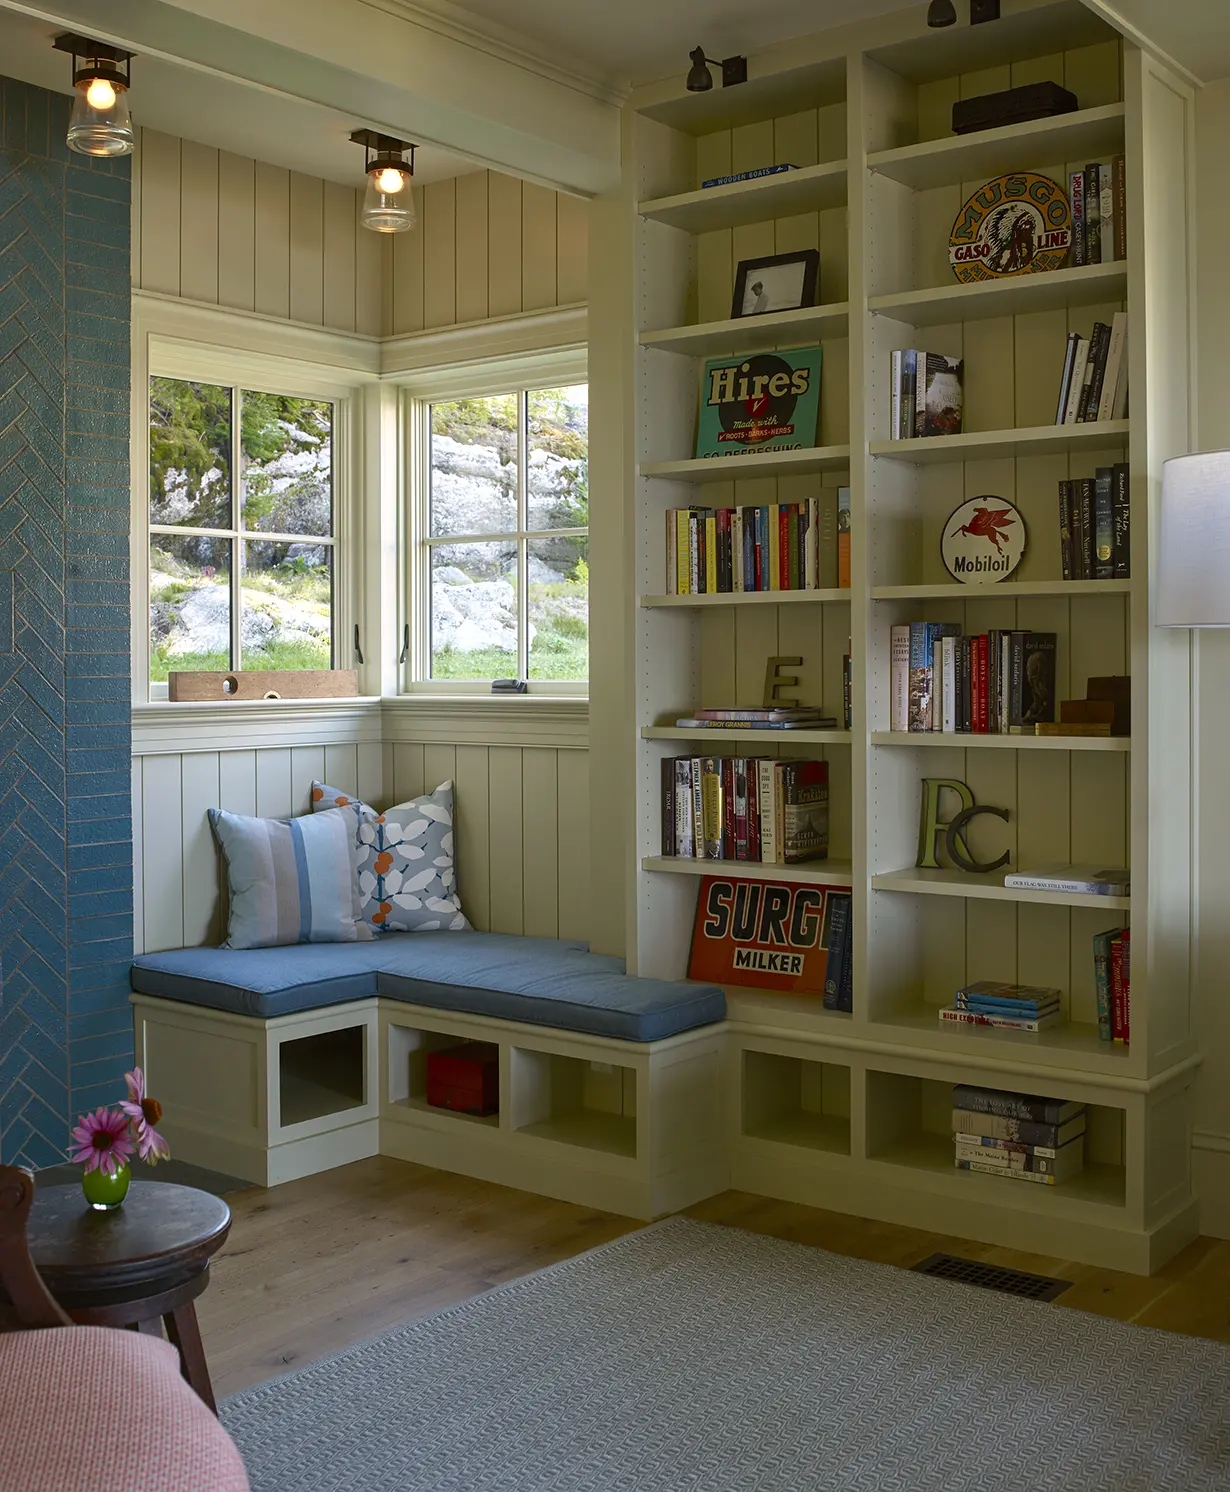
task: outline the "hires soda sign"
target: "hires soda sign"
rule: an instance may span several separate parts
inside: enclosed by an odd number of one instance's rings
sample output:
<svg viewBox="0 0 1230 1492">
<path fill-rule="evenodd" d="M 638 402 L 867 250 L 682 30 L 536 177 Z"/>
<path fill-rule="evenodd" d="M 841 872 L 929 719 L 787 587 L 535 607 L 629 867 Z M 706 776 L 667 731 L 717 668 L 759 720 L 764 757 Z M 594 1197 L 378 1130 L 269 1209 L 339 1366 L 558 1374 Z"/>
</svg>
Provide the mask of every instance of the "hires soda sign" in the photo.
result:
<svg viewBox="0 0 1230 1492">
<path fill-rule="evenodd" d="M 849 888 L 830 888 L 788 882 L 747 880 L 711 875 L 702 880 L 694 928 L 688 977 L 717 984 L 736 984 L 822 995 L 828 956 L 829 913 L 834 890 L 849 895 Z"/>
</svg>

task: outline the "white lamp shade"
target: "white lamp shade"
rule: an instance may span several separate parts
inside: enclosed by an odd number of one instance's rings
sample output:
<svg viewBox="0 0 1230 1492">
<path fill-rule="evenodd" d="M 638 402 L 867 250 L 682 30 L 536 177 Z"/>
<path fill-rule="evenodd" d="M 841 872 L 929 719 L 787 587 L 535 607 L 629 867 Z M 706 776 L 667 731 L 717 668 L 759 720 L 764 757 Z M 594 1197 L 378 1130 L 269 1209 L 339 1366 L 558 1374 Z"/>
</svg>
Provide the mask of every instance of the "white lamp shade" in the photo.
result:
<svg viewBox="0 0 1230 1492">
<path fill-rule="evenodd" d="M 1176 457 L 1164 463 L 1159 542 L 1156 625 L 1168 627 L 1230 627 L 1230 452 L 1223 451 Z"/>
</svg>

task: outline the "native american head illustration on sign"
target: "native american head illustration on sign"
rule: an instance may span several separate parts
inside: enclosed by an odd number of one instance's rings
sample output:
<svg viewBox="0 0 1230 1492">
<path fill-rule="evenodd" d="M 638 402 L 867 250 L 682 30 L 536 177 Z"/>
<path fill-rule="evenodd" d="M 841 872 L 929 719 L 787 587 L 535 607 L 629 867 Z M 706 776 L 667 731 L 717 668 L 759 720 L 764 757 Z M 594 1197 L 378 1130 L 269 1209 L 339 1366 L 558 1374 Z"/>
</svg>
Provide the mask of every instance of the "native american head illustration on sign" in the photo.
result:
<svg viewBox="0 0 1230 1492">
<path fill-rule="evenodd" d="M 1015 172 L 988 182 L 968 199 L 954 223 L 950 239 L 950 263 L 959 281 L 971 281 L 1003 278 L 1061 268 L 1066 263 L 1071 242 L 1071 208 L 1065 190 L 1051 178 L 1028 172 Z"/>
<path fill-rule="evenodd" d="M 969 584 L 988 584 L 1003 580 L 1015 570 L 1023 556 L 1026 540 L 1025 524 L 1019 511 L 1007 500 L 991 496 L 981 496 L 962 504 L 949 518 L 942 537 L 942 556 L 946 567 L 956 580 Z"/>
</svg>

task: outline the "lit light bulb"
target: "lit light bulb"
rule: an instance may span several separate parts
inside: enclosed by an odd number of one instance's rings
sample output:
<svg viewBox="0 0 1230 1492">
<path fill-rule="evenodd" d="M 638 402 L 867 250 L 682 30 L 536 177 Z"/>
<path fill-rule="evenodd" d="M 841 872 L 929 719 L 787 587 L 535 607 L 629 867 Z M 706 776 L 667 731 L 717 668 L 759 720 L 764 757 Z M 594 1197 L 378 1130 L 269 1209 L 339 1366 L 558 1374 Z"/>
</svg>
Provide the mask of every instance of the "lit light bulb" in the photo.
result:
<svg viewBox="0 0 1230 1492">
<path fill-rule="evenodd" d="M 383 195 L 392 195 L 401 191 L 406 183 L 404 173 L 394 168 L 387 167 L 380 170 L 376 180 L 377 188 Z"/>
<path fill-rule="evenodd" d="M 116 102 L 116 91 L 113 85 L 109 80 L 102 78 L 95 78 L 90 83 L 86 92 L 86 99 L 91 108 L 101 112 L 107 111 L 113 108 Z"/>
</svg>

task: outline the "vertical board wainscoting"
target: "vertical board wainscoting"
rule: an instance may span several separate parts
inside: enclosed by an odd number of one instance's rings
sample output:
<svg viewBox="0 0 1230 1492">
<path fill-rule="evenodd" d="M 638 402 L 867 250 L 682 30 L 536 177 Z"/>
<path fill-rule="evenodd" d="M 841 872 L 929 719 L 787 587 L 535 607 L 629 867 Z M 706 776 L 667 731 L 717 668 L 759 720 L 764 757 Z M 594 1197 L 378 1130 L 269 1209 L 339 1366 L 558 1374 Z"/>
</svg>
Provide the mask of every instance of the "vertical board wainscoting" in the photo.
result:
<svg viewBox="0 0 1230 1492">
<path fill-rule="evenodd" d="M 132 940 L 129 738 L 128 524 L 130 163 L 71 155 L 64 144 L 70 100 L 0 76 L 0 611 L 0 1149 L 0 1160 L 37 1167 L 62 1162 L 74 1115 L 115 1097 L 133 1053 L 127 982 Z"/>
</svg>

